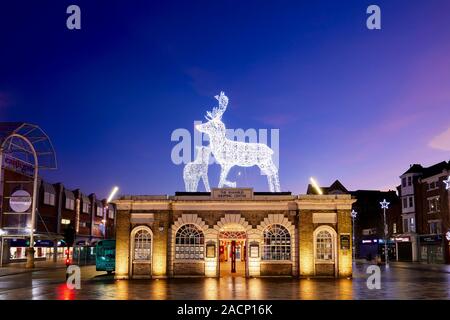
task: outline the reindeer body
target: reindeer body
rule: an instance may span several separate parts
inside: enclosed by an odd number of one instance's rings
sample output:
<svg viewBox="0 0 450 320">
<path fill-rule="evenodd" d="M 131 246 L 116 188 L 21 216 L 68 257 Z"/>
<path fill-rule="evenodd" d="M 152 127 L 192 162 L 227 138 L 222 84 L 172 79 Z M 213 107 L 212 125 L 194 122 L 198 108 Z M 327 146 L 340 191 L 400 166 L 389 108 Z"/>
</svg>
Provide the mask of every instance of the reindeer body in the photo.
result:
<svg viewBox="0 0 450 320">
<path fill-rule="evenodd" d="M 197 147 L 197 155 L 195 160 L 186 164 L 183 171 L 183 176 L 185 184 L 185 190 L 188 192 L 196 192 L 198 188 L 198 184 L 201 178 L 207 192 L 209 192 L 210 188 L 208 178 L 208 172 L 209 158 L 211 151 L 209 148 L 201 146 L 202 147 Z"/>
<path fill-rule="evenodd" d="M 226 109 L 228 103 L 228 99 L 222 91 L 220 95 L 215 97 L 219 102 L 219 107 L 213 109 L 213 111 L 207 113 L 209 121 L 203 124 L 197 125 L 196 129 L 209 135 L 211 152 L 221 167 L 221 173 L 218 187 L 221 188 L 225 185 L 232 187 L 236 187 L 236 183 L 227 181 L 226 178 L 231 168 L 235 166 L 245 167 L 258 166 L 263 173 L 267 175 L 270 192 L 280 192 L 280 186 L 278 174 L 278 170 L 274 164 L 272 159 L 273 151 L 267 145 L 259 143 L 250 143 L 234 141 L 226 138 L 226 130 L 225 126 L 221 120 L 221 116 Z"/>
</svg>

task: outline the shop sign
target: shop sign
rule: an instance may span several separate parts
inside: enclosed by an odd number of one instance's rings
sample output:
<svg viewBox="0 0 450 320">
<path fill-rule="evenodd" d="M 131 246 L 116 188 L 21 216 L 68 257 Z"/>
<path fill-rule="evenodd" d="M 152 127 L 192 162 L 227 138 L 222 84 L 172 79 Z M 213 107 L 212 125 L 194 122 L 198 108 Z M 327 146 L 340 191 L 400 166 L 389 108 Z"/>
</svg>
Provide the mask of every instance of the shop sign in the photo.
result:
<svg viewBox="0 0 450 320">
<path fill-rule="evenodd" d="M 438 235 L 431 235 L 429 236 L 424 236 L 420 237 L 420 241 L 424 243 L 440 243 L 442 240 L 442 236 Z"/>
<path fill-rule="evenodd" d="M 9 202 L 11 208 L 14 212 L 19 213 L 23 213 L 25 212 L 31 207 L 32 201 L 31 195 L 26 191 L 24 190 L 16 190 L 11 196 Z"/>
<path fill-rule="evenodd" d="M 400 242 L 410 242 L 410 237 L 398 237 L 394 239 L 395 241 Z"/>
<path fill-rule="evenodd" d="M 31 165 L 25 162 L 7 155 L 5 155 L 3 163 L 4 168 L 8 169 L 15 172 L 28 176 L 32 177 L 34 174 L 34 167 Z"/>
<path fill-rule="evenodd" d="M 251 200 L 253 197 L 253 189 L 251 188 L 214 188 L 216 189 L 212 189 L 212 191 L 211 196 L 212 200 Z"/>
<path fill-rule="evenodd" d="M 206 258 L 215 258 L 216 256 L 216 247 L 215 243 L 211 242 L 209 242 L 206 246 Z"/>
<path fill-rule="evenodd" d="M 342 235 L 341 233 L 340 238 L 340 242 L 341 250 L 349 250 L 350 248 L 350 235 Z"/>
<path fill-rule="evenodd" d="M 250 258 L 258 258 L 259 256 L 259 243 L 257 242 L 252 242 L 250 245 Z"/>
</svg>

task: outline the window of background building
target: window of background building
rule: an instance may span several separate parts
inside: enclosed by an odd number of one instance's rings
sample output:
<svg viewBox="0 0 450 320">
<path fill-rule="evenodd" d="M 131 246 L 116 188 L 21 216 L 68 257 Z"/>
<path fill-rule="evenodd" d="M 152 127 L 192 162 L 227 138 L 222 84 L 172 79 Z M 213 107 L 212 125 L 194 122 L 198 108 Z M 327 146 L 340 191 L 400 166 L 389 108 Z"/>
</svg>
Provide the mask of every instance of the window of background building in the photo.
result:
<svg viewBox="0 0 450 320">
<path fill-rule="evenodd" d="M 439 221 L 431 221 L 430 223 L 429 221 L 430 233 L 431 234 L 440 234 L 441 232 L 441 222 Z"/>
<path fill-rule="evenodd" d="M 406 187 L 406 178 L 404 178 L 406 177 L 402 178 L 402 187 Z"/>
<path fill-rule="evenodd" d="M 396 234 L 397 232 L 397 224 L 395 223 L 393 223 L 393 233 Z"/>
<path fill-rule="evenodd" d="M 403 232 L 408 233 L 409 231 L 409 227 L 408 218 L 404 218 L 403 221 Z"/>
<path fill-rule="evenodd" d="M 61 224 L 64 225 L 68 225 L 72 222 L 68 219 L 61 219 Z"/>
<path fill-rule="evenodd" d="M 90 203 L 84 202 L 83 203 L 83 207 L 82 209 L 83 213 L 90 213 L 91 206 Z"/>
<path fill-rule="evenodd" d="M 47 192 L 44 192 L 44 204 L 54 206 L 55 204 L 55 194 Z"/>
<path fill-rule="evenodd" d="M 414 205 L 413 197 L 409 197 L 409 207 L 413 207 Z"/>
<path fill-rule="evenodd" d="M 412 184 L 412 178 L 410 175 L 408 178 L 408 186 L 411 186 Z"/>
<path fill-rule="evenodd" d="M 403 232 L 407 233 L 410 232 L 415 232 L 416 230 L 415 223 L 415 219 L 413 218 L 403 218 Z"/>
<path fill-rule="evenodd" d="M 440 198 L 438 195 L 437 197 L 429 198 L 428 201 L 428 213 L 439 212 L 440 212 Z"/>
<path fill-rule="evenodd" d="M 103 207 L 98 206 L 96 211 L 96 215 L 100 217 L 103 217 Z"/>
<path fill-rule="evenodd" d="M 266 228 L 263 233 L 263 237 L 264 243 L 262 259 L 265 260 L 291 260 L 291 238 L 288 230 L 283 226 L 278 224 L 274 224 Z"/>
<path fill-rule="evenodd" d="M 415 224 L 415 220 L 414 218 L 410 218 L 409 221 L 409 228 L 411 232 L 415 232 L 416 230 Z"/>
<path fill-rule="evenodd" d="M 407 208 L 407 198 L 405 198 L 407 197 L 403 198 L 403 208 Z"/>
<path fill-rule="evenodd" d="M 175 259 L 204 260 L 204 236 L 202 231 L 193 224 L 186 224 L 179 228 L 176 234 L 175 241 Z"/>
<path fill-rule="evenodd" d="M 108 214 L 109 219 L 114 219 L 114 210 L 113 209 L 109 209 Z"/>
<path fill-rule="evenodd" d="M 66 199 L 65 204 L 65 208 L 69 210 L 74 210 L 74 209 L 75 205 L 74 207 L 75 201 L 73 199 L 67 198 Z"/>
</svg>

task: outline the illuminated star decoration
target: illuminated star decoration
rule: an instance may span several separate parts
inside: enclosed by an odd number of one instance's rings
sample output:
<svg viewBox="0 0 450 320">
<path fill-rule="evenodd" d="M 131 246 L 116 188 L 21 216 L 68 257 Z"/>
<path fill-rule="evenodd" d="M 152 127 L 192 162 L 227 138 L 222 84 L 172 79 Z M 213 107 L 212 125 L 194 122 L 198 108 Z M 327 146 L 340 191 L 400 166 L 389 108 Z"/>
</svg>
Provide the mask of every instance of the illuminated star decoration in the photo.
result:
<svg viewBox="0 0 450 320">
<path fill-rule="evenodd" d="M 352 218 L 356 218 L 357 214 L 357 212 L 353 210 L 352 209 L 351 216 Z"/>
<path fill-rule="evenodd" d="M 449 175 L 447 179 L 442 182 L 444 182 L 446 186 L 445 185 L 446 190 L 449 190 L 450 188 L 450 177 Z"/>
<path fill-rule="evenodd" d="M 450 231 L 447 231 L 446 234 L 446 238 L 449 242 L 450 240 Z"/>
<path fill-rule="evenodd" d="M 384 209 L 388 209 L 388 207 L 390 203 L 388 202 L 384 199 L 381 203 L 380 201 L 381 208 Z"/>
</svg>

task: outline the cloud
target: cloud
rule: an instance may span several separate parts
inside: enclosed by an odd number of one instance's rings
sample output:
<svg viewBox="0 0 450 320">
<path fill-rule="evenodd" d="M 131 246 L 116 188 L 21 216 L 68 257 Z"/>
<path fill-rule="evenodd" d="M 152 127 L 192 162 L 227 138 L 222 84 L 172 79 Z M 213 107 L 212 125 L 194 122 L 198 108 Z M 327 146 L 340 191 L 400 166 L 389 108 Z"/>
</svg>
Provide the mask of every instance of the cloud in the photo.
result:
<svg viewBox="0 0 450 320">
<path fill-rule="evenodd" d="M 446 151 L 450 151 L 450 126 L 448 129 L 432 138 L 428 144 L 428 146 L 434 149 Z"/>
</svg>

